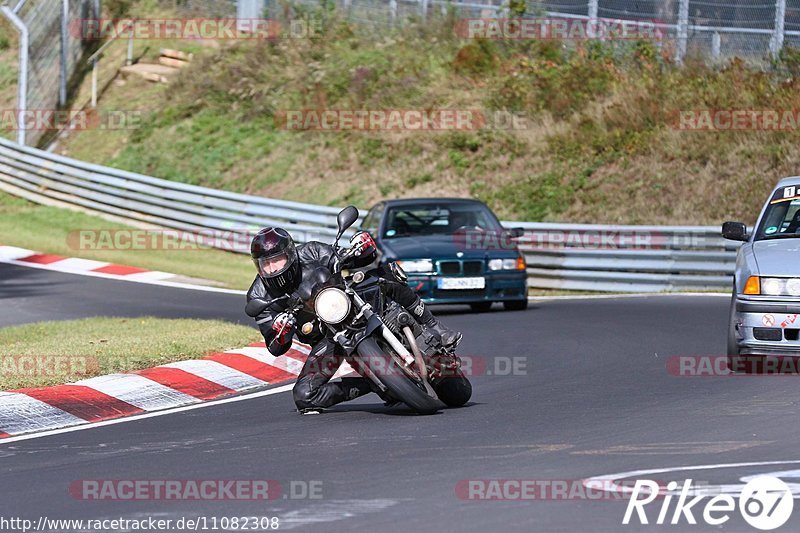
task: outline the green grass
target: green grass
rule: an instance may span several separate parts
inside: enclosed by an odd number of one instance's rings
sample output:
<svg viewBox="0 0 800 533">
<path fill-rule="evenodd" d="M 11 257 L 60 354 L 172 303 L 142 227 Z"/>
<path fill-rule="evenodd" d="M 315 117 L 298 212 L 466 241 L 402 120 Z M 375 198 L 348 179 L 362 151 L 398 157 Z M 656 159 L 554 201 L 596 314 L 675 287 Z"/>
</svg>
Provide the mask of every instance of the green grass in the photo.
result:
<svg viewBox="0 0 800 533">
<path fill-rule="evenodd" d="M 67 383 L 99 375 L 120 372 L 128 372 L 177 361 L 197 358 L 212 353 L 245 346 L 261 339 L 258 332 L 252 328 L 213 320 L 161 319 L 152 317 L 122 318 L 101 317 L 70 321 L 45 322 L 0 329 L 0 390 L 45 386 Z"/>
<path fill-rule="evenodd" d="M 209 249 L 193 250 L 82 250 L 73 233 L 82 230 L 110 230 L 133 229 L 127 226 L 83 213 L 60 208 L 35 204 L 0 191 L 0 244 L 20 247 L 46 253 L 104 261 L 167 272 L 200 279 L 209 280 L 222 287 L 238 289 L 247 289 L 255 276 L 255 271 L 248 255 Z"/>
</svg>

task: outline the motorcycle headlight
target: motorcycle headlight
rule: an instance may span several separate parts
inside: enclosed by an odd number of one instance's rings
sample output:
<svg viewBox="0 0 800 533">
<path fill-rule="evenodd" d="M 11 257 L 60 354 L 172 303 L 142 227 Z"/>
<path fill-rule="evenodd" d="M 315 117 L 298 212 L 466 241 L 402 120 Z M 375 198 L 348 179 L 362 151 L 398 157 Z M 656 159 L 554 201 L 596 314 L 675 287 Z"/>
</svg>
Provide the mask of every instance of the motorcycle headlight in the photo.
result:
<svg viewBox="0 0 800 533">
<path fill-rule="evenodd" d="M 347 316 L 350 310 L 351 305 L 350 300 L 344 291 L 333 287 L 329 287 L 321 291 L 316 297 L 314 305 L 315 311 L 321 320 L 330 324 L 337 324 L 343 321 Z"/>
</svg>

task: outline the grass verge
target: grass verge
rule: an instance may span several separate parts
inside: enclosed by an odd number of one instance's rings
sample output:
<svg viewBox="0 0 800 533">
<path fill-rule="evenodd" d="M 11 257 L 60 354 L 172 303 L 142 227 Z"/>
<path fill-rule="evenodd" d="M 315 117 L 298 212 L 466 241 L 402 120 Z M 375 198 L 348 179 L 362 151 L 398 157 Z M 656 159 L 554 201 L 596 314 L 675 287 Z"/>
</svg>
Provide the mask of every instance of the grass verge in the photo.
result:
<svg viewBox="0 0 800 533">
<path fill-rule="evenodd" d="M 255 276 L 255 270 L 247 255 L 215 250 L 78 250 L 69 237 L 71 232 L 82 230 L 128 230 L 134 228 L 83 213 L 56 207 L 39 205 L 0 191 L 0 245 L 11 245 L 41 252 L 122 264 L 213 281 L 217 286 L 243 290 L 248 288 Z"/>
<path fill-rule="evenodd" d="M 116 372 L 128 372 L 172 362 L 202 357 L 207 354 L 243 346 L 260 340 L 259 333 L 252 328 L 214 320 L 162 319 L 152 317 L 124 318 L 101 317 L 70 321 L 45 322 L 0 329 L 0 390 L 55 385 Z"/>
</svg>

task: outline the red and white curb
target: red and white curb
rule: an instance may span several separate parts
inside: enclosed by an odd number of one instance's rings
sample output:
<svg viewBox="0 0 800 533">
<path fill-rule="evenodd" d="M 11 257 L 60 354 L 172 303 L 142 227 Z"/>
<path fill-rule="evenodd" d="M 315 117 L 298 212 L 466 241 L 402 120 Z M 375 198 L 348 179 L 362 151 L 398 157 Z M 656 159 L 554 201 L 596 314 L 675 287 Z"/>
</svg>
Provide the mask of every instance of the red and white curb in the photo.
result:
<svg viewBox="0 0 800 533">
<path fill-rule="evenodd" d="M 263 342 L 238 349 L 212 354 L 202 359 L 176 362 L 134 372 L 99 376 L 68 384 L 48 387 L 20 389 L 0 393 L 0 439 L 26 434 L 103 421 L 194 404 L 293 382 L 305 363 L 310 347 L 296 342 L 287 353 L 279 357 L 270 355 Z M 345 362 L 333 378 L 351 373 L 352 369 Z"/>
<path fill-rule="evenodd" d="M 22 248 L 4 245 L 0 245 L 0 263 L 10 264 L 27 267 L 102 278 L 203 291 L 236 294 L 245 294 L 245 291 L 188 283 L 186 277 L 176 274 L 158 271 L 153 271 L 131 266 L 93 260 L 67 257 L 53 254 L 45 254 Z"/>
<path fill-rule="evenodd" d="M 0 246 L 0 262 L 69 273 L 88 274 L 116 279 L 125 279 L 135 281 L 164 281 L 178 276 L 170 273 L 149 270 L 106 262 L 85 259 L 73 258 L 51 254 L 43 254 L 32 250 L 11 246 Z"/>
</svg>

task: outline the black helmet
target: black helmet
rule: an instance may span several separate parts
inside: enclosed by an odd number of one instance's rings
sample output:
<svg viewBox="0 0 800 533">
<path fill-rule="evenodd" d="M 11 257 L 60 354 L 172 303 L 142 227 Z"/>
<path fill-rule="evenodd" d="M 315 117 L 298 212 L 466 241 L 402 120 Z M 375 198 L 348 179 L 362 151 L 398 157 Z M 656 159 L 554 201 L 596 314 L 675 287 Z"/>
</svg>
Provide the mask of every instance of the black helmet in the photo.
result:
<svg viewBox="0 0 800 533">
<path fill-rule="evenodd" d="M 275 291 L 289 293 L 296 288 L 300 280 L 300 266 L 294 242 L 290 235 L 284 229 L 267 227 L 263 229 L 256 234 L 251 243 L 251 256 L 260 276 L 266 287 Z"/>
</svg>

